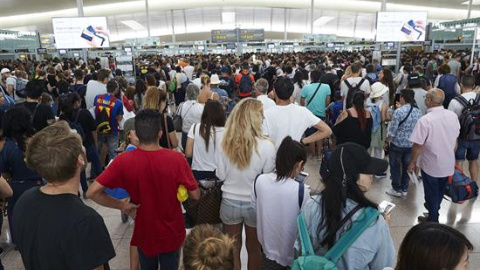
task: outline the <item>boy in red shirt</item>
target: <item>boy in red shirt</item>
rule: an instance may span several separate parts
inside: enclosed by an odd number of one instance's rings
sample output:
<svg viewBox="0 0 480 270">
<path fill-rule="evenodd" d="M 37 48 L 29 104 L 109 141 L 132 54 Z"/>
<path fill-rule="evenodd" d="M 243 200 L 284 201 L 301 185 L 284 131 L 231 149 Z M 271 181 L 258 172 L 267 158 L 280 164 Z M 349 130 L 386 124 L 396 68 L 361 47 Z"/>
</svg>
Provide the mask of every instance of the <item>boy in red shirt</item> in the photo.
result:
<svg viewBox="0 0 480 270">
<path fill-rule="evenodd" d="M 190 198 L 196 199 L 200 198 L 200 191 L 184 156 L 177 152 L 161 148 L 158 143 L 162 135 L 162 116 L 158 111 L 147 109 L 139 112 L 135 118 L 135 131 L 140 143 L 137 149 L 119 155 L 88 189 L 87 196 L 101 205 L 112 208 L 121 209 L 135 219 L 135 226 L 131 244 L 138 247 L 141 270 L 157 270 L 160 264 L 162 270 L 178 270 L 179 251 L 185 238 L 185 226 L 180 203 L 177 199 L 177 190 L 180 185 L 184 185 L 188 191 Z M 130 195 L 132 203 L 128 205 L 107 195 L 103 190 L 104 187 L 113 188 L 124 188 Z"/>
</svg>

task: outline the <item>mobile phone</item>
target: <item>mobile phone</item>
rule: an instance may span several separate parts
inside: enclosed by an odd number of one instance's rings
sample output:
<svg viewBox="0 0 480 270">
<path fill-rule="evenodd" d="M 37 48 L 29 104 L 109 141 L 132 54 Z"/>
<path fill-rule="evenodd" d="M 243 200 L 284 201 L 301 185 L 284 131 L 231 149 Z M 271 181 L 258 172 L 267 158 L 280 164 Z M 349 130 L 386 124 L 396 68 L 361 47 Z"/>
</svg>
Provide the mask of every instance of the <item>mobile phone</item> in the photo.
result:
<svg viewBox="0 0 480 270">
<path fill-rule="evenodd" d="M 387 215 L 397 206 L 393 203 L 388 201 L 382 201 L 379 205 L 378 207 L 378 211 L 385 215 Z"/>
<path fill-rule="evenodd" d="M 300 183 L 304 183 L 307 178 L 310 175 L 306 172 L 302 171 L 295 179 L 295 181 L 299 182 Z"/>
<path fill-rule="evenodd" d="M 410 27 L 411 28 L 409 25 L 405 24 L 402 28 L 401 31 L 405 33 L 406 35 L 410 35 L 412 31 L 411 31 Z"/>
</svg>

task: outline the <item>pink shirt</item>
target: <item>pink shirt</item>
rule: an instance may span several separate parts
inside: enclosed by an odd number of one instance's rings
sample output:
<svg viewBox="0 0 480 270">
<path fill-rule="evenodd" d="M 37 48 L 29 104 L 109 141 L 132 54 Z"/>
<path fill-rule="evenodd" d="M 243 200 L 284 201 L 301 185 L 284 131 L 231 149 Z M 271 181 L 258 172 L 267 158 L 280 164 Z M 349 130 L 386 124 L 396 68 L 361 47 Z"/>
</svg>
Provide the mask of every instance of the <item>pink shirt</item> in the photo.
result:
<svg viewBox="0 0 480 270">
<path fill-rule="evenodd" d="M 419 119 L 410 138 L 410 141 L 423 146 L 417 164 L 424 172 L 433 177 L 445 177 L 453 175 L 455 163 L 455 151 L 456 141 L 459 135 L 460 130 L 460 126 L 458 118 L 454 112 L 447 110 L 442 106 L 427 109 L 427 114 Z"/>
</svg>

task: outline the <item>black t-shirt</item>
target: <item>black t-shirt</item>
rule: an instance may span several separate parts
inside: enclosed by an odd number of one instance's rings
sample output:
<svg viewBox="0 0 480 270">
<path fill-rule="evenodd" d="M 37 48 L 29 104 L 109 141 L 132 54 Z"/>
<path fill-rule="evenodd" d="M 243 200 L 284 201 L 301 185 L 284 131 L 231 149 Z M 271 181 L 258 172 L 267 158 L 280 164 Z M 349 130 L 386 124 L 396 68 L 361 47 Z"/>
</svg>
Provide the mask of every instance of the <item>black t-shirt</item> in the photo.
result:
<svg viewBox="0 0 480 270">
<path fill-rule="evenodd" d="M 70 84 L 66 81 L 59 81 L 61 82 L 57 82 L 56 86 L 57 88 L 57 92 L 60 94 L 58 95 L 67 94 L 69 91 Z"/>
<path fill-rule="evenodd" d="M 88 110 L 84 109 L 80 109 L 80 110 L 74 113 L 75 114 L 70 117 L 65 116 L 67 115 L 61 114 L 59 118 L 63 120 L 67 120 L 68 123 L 78 122 L 82 128 L 85 135 L 85 139 L 84 144 L 85 147 L 92 145 L 94 143 L 93 136 L 92 132 L 96 130 L 96 125 L 95 120 L 92 115 Z"/>
<path fill-rule="evenodd" d="M 43 269 L 82 270 L 91 270 L 103 264 L 104 269 L 109 269 L 108 262 L 116 255 L 108 232 L 102 217 L 94 210 L 83 203 L 81 199 L 72 194 L 50 195 L 45 194 L 38 188 L 31 188 L 22 195 L 16 204 L 13 220 L 14 225 L 12 231 L 22 258 L 26 270 Z"/>
<path fill-rule="evenodd" d="M 174 126 L 172 118 L 169 116 L 167 116 L 167 124 L 168 132 L 165 131 L 165 122 L 166 121 L 162 120 L 162 130 L 163 134 L 160 140 L 160 146 L 164 148 L 168 148 L 168 144 L 167 137 L 169 133 L 175 131 Z"/>
<path fill-rule="evenodd" d="M 81 106 L 81 108 L 86 108 L 86 103 L 85 99 L 87 86 L 83 84 L 74 84 L 69 87 L 69 91 L 71 92 L 75 92 L 79 94 L 82 99 Z"/>
<path fill-rule="evenodd" d="M 32 115 L 33 123 L 34 127 L 37 132 L 48 126 L 48 120 L 53 120 L 55 119 L 55 115 L 53 113 L 52 108 L 44 104 L 40 104 L 36 102 L 24 102 L 23 105 L 24 106 L 30 111 Z"/>
</svg>

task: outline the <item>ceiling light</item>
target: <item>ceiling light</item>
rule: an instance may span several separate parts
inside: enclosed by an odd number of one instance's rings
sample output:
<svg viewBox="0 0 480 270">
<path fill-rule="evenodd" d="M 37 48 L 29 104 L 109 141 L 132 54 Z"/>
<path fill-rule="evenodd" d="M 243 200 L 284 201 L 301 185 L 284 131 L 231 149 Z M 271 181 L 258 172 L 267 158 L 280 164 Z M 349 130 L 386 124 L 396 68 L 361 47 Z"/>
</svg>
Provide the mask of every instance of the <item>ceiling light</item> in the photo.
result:
<svg viewBox="0 0 480 270">
<path fill-rule="evenodd" d="M 235 16 L 236 16 L 235 12 L 222 12 L 222 22 L 223 24 L 234 23 L 235 21 Z"/>
<path fill-rule="evenodd" d="M 323 16 L 318 19 L 314 21 L 314 25 L 317 26 L 321 26 L 326 24 L 331 21 L 335 19 L 335 17 L 325 16 Z"/>
<path fill-rule="evenodd" d="M 480 0 L 473 0 L 472 3 L 472 5 L 480 5 Z M 466 1 L 460 4 L 464 5 L 469 5 L 470 1 Z"/>
<path fill-rule="evenodd" d="M 136 21 L 134 20 L 127 20 L 125 21 L 121 21 L 121 23 L 136 31 L 140 31 L 145 30 L 145 27 Z"/>
</svg>

